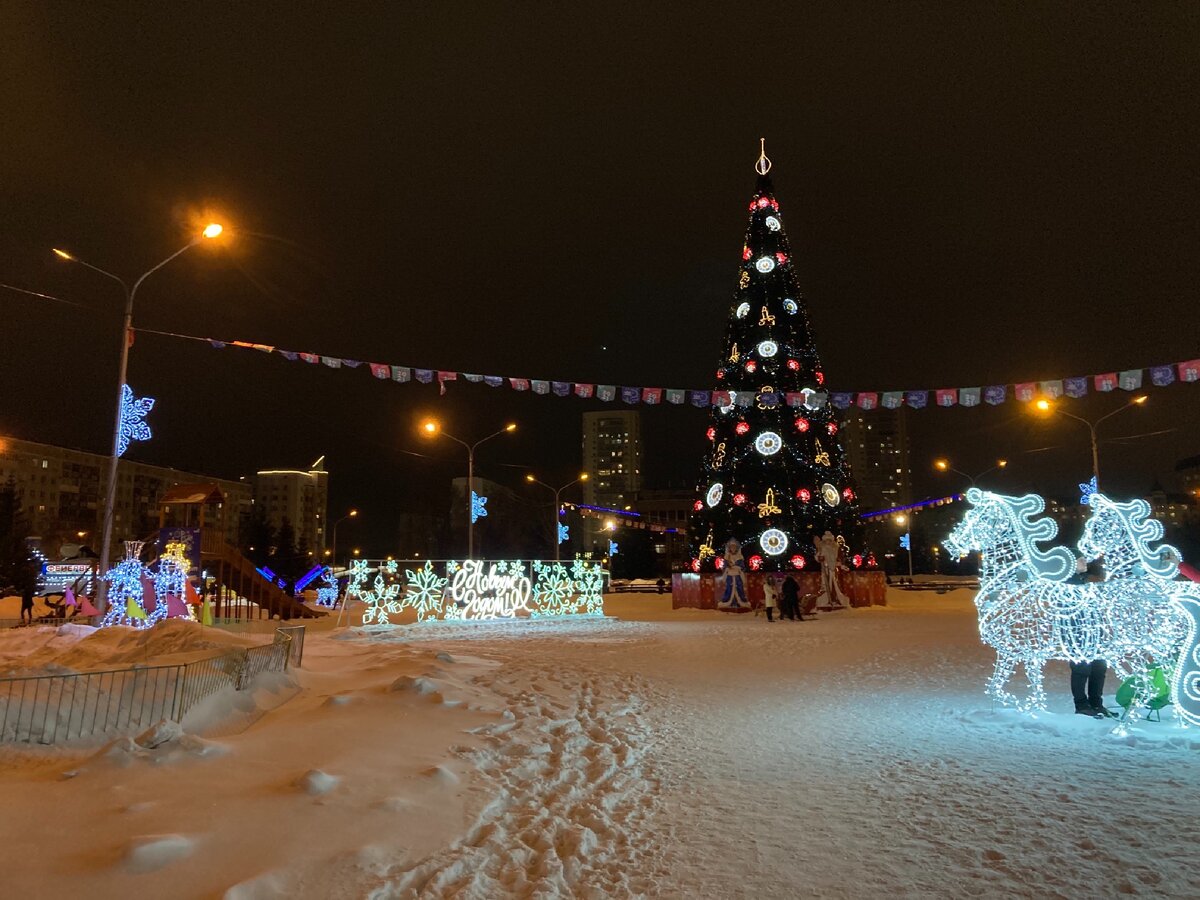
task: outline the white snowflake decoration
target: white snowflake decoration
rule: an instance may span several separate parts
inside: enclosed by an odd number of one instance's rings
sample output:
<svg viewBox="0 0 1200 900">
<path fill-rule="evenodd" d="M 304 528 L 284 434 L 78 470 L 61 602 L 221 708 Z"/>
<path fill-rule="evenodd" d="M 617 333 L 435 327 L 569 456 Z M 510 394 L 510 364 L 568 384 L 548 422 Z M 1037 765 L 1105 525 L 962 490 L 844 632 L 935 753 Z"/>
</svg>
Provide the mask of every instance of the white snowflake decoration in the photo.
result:
<svg viewBox="0 0 1200 900">
<path fill-rule="evenodd" d="M 396 578 L 399 567 L 394 559 L 378 564 L 372 590 L 364 590 L 368 567 L 365 560 L 355 560 L 351 570 L 351 578 L 356 594 L 368 605 L 363 616 L 363 625 L 377 624 L 386 625 L 390 624 L 390 615 L 401 612 L 401 605 L 397 600 L 401 586 Z"/>
<path fill-rule="evenodd" d="M 448 579 L 437 576 L 430 562 L 426 562 L 424 566 L 416 571 L 406 570 L 406 590 L 403 604 L 416 610 L 419 622 L 430 618 L 436 618 L 443 608 L 444 592 Z M 451 569 L 448 564 L 447 571 Z"/>
<path fill-rule="evenodd" d="M 778 344 L 774 341 L 766 340 L 761 342 L 757 346 L 757 351 L 761 358 L 770 358 L 775 356 L 778 351 Z"/>
<path fill-rule="evenodd" d="M 757 436 L 754 444 L 755 448 L 761 455 L 768 456 L 773 455 L 779 451 L 782 447 L 782 440 L 776 432 L 766 431 Z"/>
<path fill-rule="evenodd" d="M 760 543 L 764 551 L 771 555 L 778 555 L 783 553 L 788 548 L 788 536 L 780 529 L 772 528 L 764 531 L 760 538 Z"/>
<path fill-rule="evenodd" d="M 765 220 L 766 225 L 770 231 L 775 232 L 780 231 L 781 225 L 779 219 L 774 216 L 768 216 Z"/>
<path fill-rule="evenodd" d="M 769 256 L 763 256 L 758 259 L 755 264 L 756 269 L 761 273 L 769 273 L 776 267 L 776 260 Z"/>
<path fill-rule="evenodd" d="M 533 567 L 536 578 L 534 587 L 535 615 L 552 617 L 566 615 L 576 612 L 577 604 L 574 585 L 565 567 L 560 563 L 548 564 L 534 561 Z"/>
</svg>

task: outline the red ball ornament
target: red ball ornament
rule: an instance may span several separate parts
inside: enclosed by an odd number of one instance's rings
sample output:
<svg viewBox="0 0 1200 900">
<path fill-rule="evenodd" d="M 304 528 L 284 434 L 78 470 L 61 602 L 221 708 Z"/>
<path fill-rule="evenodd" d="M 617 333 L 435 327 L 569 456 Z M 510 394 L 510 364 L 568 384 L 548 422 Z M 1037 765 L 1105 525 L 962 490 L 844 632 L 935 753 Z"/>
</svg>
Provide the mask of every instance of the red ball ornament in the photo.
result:
<svg viewBox="0 0 1200 900">
<path fill-rule="evenodd" d="M 725 376 L 725 372 L 724 369 L 718 369 L 716 372 L 716 378 L 719 380 L 723 380 Z"/>
<path fill-rule="evenodd" d="M 775 254 L 778 262 L 781 266 L 787 262 L 788 258 L 787 254 L 781 252 Z"/>
<path fill-rule="evenodd" d="M 691 562 L 691 567 L 694 572 L 699 572 L 701 567 L 701 563 L 698 558 L 694 558 Z"/>
<path fill-rule="evenodd" d="M 744 245 L 743 250 L 743 260 L 748 261 L 751 257 L 751 251 L 749 247 Z"/>
<path fill-rule="evenodd" d="M 747 498 L 744 493 L 738 493 L 733 496 L 732 500 L 735 505 L 741 505 L 745 503 Z"/>
<path fill-rule="evenodd" d="M 795 428 L 802 433 L 809 431 L 810 424 L 808 420 L 804 417 L 800 417 L 795 420 Z"/>
<path fill-rule="evenodd" d="M 830 435 L 835 435 L 838 430 L 838 426 L 836 422 L 831 421 L 826 425 L 827 431 Z"/>
<path fill-rule="evenodd" d="M 749 558 L 748 563 L 751 570 L 757 571 L 763 566 L 763 559 L 761 556 L 756 554 Z"/>
<path fill-rule="evenodd" d="M 715 428 L 710 426 L 707 430 L 706 433 L 707 438 L 711 441 L 715 439 Z"/>
<path fill-rule="evenodd" d="M 715 565 L 718 570 L 720 570 L 724 568 L 726 564 L 725 558 L 719 557 L 715 561 Z"/>
<path fill-rule="evenodd" d="M 804 569 L 806 562 L 803 556 L 799 555 L 792 556 L 790 561 L 793 567 L 797 569 Z"/>
<path fill-rule="evenodd" d="M 789 358 L 787 362 L 787 368 L 792 371 L 797 371 L 800 369 L 800 365 L 799 361 L 793 358 Z"/>
<path fill-rule="evenodd" d="M 811 499 L 811 492 L 805 488 L 801 488 L 796 491 L 796 496 L 801 502 L 808 503 Z"/>
<path fill-rule="evenodd" d="M 846 501 L 852 501 L 855 497 L 855 492 L 850 488 L 848 487 L 843 490 L 843 496 Z"/>
<path fill-rule="evenodd" d="M 693 505 L 693 509 L 698 512 L 703 510 L 704 503 L 700 500 L 696 500 Z"/>
<path fill-rule="evenodd" d="M 760 197 L 757 202 L 758 208 L 765 208 L 771 205 L 771 201 L 765 197 Z"/>
<path fill-rule="evenodd" d="M 751 359 L 745 363 L 745 367 L 746 371 L 752 373 L 756 371 L 757 367 L 757 362 Z"/>
<path fill-rule="evenodd" d="M 743 435 L 747 433 L 750 429 L 749 424 L 743 421 L 735 425 L 735 430 L 738 435 Z"/>
<path fill-rule="evenodd" d="M 815 374 L 815 379 L 818 385 L 823 385 L 825 381 L 825 377 L 822 371 L 816 371 Z"/>
<path fill-rule="evenodd" d="M 855 568 L 861 568 L 863 561 L 863 557 L 859 554 L 855 554 L 852 558 L 852 563 Z"/>
</svg>

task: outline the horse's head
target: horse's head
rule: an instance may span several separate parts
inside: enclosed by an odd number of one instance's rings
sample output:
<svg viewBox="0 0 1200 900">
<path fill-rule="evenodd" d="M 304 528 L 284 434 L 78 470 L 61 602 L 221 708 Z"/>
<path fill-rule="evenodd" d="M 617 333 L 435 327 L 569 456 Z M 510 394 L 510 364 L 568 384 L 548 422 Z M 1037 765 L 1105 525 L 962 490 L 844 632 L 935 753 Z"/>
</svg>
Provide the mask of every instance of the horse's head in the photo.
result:
<svg viewBox="0 0 1200 900">
<path fill-rule="evenodd" d="M 1090 515 L 1077 546 L 1081 554 L 1089 560 L 1104 556 L 1108 565 L 1108 578 L 1135 575 L 1138 568 L 1151 576 L 1172 580 L 1178 572 L 1179 552 L 1166 544 L 1151 549 L 1150 543 L 1161 540 L 1164 532 L 1161 522 L 1150 517 L 1151 509 L 1147 501 L 1140 499 L 1124 502 L 1116 502 L 1097 492 L 1089 498 Z"/>
<path fill-rule="evenodd" d="M 944 545 L 953 553 L 959 556 L 965 556 L 972 551 L 985 551 L 997 543 L 1007 520 L 997 501 L 998 496 L 973 487 L 968 490 L 966 495 L 968 502 L 972 504 L 961 521 L 944 541 Z"/>
</svg>

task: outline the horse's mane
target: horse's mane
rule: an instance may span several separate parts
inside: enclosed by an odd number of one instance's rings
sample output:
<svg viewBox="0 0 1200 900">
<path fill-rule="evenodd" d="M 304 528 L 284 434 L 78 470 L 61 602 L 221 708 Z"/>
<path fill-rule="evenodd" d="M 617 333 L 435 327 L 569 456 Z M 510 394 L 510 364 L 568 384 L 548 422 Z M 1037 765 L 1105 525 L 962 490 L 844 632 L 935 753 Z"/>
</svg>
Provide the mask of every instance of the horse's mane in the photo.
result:
<svg viewBox="0 0 1200 900">
<path fill-rule="evenodd" d="M 1037 543 L 1051 540 L 1057 535 L 1058 525 L 1050 518 L 1031 519 L 1044 510 L 1044 501 L 1039 495 L 1029 494 L 1019 497 L 1003 496 L 971 487 L 967 492 L 967 499 L 974 505 L 979 506 L 985 503 L 997 505 L 1004 511 L 1011 523 L 1031 569 L 1035 575 L 1053 581 L 1062 581 L 1074 573 L 1075 557 L 1066 547 L 1057 546 L 1045 551 L 1038 548 Z"/>
<path fill-rule="evenodd" d="M 1116 516 L 1129 537 L 1139 561 L 1149 575 L 1172 581 L 1178 574 L 1179 552 L 1172 546 L 1164 543 L 1152 549 L 1148 544 L 1162 539 L 1165 531 L 1160 521 L 1149 517 L 1152 509 L 1145 499 L 1136 499 L 1125 502 L 1116 502 L 1100 494 L 1092 494 L 1089 504 L 1092 510 L 1092 518 L 1106 513 Z"/>
</svg>

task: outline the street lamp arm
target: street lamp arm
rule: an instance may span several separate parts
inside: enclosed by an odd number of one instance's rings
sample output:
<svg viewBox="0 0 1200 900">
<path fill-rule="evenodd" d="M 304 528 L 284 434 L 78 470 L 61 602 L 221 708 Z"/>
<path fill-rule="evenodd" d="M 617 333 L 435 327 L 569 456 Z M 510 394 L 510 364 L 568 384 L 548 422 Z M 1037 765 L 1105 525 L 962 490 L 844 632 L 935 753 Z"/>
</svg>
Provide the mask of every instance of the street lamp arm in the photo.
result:
<svg viewBox="0 0 1200 900">
<path fill-rule="evenodd" d="M 130 288 L 126 281 L 119 276 L 72 255 L 62 257 L 63 258 L 87 268 L 119 283 L 127 297 L 131 294 Z"/>
<path fill-rule="evenodd" d="M 449 433 L 444 430 L 441 430 L 437 433 L 463 446 L 467 449 L 469 453 L 474 451 L 474 446 L 471 445 Z"/>
<path fill-rule="evenodd" d="M 477 441 L 469 447 L 472 451 L 480 445 L 485 442 L 503 434 L 508 433 L 510 429 L 504 428 Z"/>
<path fill-rule="evenodd" d="M 1120 407 L 1108 413 L 1096 420 L 1093 427 L 1097 426 L 1102 422 L 1111 417 L 1135 405 L 1135 401 L 1131 401 Z"/>
<path fill-rule="evenodd" d="M 187 244 L 158 263 L 144 273 L 138 278 L 129 292 L 131 296 L 135 295 L 142 282 L 152 274 L 199 243 L 203 239 L 198 237 Z"/>
</svg>

